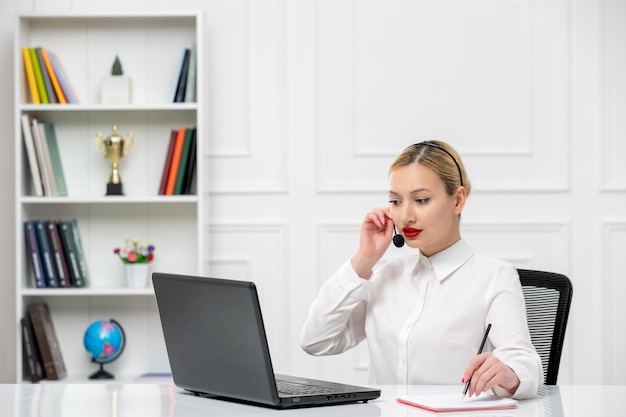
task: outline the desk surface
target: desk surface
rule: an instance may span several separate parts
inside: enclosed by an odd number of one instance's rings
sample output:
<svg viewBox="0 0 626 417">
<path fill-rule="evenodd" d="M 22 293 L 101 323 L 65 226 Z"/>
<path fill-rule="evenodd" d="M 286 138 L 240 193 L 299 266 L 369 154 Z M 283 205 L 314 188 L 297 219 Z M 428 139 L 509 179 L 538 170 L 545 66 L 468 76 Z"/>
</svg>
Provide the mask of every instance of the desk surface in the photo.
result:
<svg viewBox="0 0 626 417">
<path fill-rule="evenodd" d="M 398 403 L 394 398 L 403 394 L 458 392 L 459 386 L 381 386 L 382 394 L 379 399 L 367 403 L 292 410 L 275 410 L 192 396 L 171 384 L 48 384 L 0 384 L 0 401 L 3 417 L 144 417 L 255 416 L 275 414 L 282 417 L 305 416 L 361 417 L 388 416 L 400 417 L 453 415 L 448 413 L 436 414 Z M 517 417 L 536 416 L 570 417 L 585 416 L 625 416 L 626 412 L 623 402 L 626 397 L 626 386 L 552 386 L 543 388 L 540 396 L 534 399 L 520 401 L 520 408 L 499 412 L 488 412 L 488 416 L 513 416 Z M 455 417 L 485 415 L 483 411 L 471 413 L 453 413 Z"/>
</svg>

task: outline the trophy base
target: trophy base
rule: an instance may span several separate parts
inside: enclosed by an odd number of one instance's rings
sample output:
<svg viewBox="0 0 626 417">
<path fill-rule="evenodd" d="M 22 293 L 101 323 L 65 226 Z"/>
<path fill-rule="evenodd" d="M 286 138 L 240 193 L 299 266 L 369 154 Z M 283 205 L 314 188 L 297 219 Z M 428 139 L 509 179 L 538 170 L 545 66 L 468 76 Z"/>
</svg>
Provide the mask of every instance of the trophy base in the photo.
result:
<svg viewBox="0 0 626 417">
<path fill-rule="evenodd" d="M 123 195 L 122 187 L 122 183 L 107 183 L 107 190 L 106 194 L 107 196 L 112 195 L 116 196 L 119 195 Z"/>
</svg>

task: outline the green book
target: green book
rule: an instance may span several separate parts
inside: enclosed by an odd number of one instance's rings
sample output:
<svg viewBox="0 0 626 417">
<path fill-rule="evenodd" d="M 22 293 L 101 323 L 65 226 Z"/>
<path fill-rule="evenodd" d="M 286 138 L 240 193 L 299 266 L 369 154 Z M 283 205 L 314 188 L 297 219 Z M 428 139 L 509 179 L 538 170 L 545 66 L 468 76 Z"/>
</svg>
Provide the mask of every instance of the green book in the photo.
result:
<svg viewBox="0 0 626 417">
<path fill-rule="evenodd" d="M 54 124 L 47 122 L 42 122 L 44 128 L 46 139 L 48 146 L 55 180 L 57 188 L 57 196 L 66 196 L 68 195 L 66 182 L 62 164 L 55 133 Z"/>
<path fill-rule="evenodd" d="M 58 231 L 61 238 L 67 260 L 69 273 L 71 280 L 72 286 L 77 287 L 83 287 L 84 283 L 79 261 L 78 252 L 74 238 L 72 228 L 73 228 L 71 220 L 61 220 L 58 224 Z"/>
<path fill-rule="evenodd" d="M 42 73 L 42 69 L 40 68 L 38 56 L 35 48 L 30 48 L 29 50 L 31 57 L 34 72 L 40 98 L 42 104 L 48 104 L 49 102 L 46 90 Z"/>
<path fill-rule="evenodd" d="M 175 186 L 173 195 L 179 195 L 184 194 L 184 180 L 186 168 L 189 162 L 189 158 L 192 140 L 195 133 L 195 128 L 186 129 L 184 142 L 177 174 Z"/>
<path fill-rule="evenodd" d="M 74 247 L 76 251 L 80 272 L 82 279 L 81 285 L 75 285 L 78 286 L 89 286 L 89 273 L 83 246 L 82 243 L 78 226 L 77 220 L 74 218 L 68 221 L 71 228 L 72 235 L 74 239 Z"/>
</svg>

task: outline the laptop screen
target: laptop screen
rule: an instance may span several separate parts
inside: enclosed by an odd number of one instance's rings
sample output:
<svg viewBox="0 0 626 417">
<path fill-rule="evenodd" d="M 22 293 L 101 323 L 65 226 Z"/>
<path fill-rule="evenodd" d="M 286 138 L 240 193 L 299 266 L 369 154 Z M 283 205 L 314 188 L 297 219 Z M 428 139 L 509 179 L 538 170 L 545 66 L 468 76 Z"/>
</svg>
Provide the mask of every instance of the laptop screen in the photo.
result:
<svg viewBox="0 0 626 417">
<path fill-rule="evenodd" d="M 256 289 L 252 282 L 153 273 L 153 281 L 169 359 L 174 381 L 177 386 L 191 391 L 244 400 L 274 404 L 278 401 L 274 376 Z"/>
</svg>

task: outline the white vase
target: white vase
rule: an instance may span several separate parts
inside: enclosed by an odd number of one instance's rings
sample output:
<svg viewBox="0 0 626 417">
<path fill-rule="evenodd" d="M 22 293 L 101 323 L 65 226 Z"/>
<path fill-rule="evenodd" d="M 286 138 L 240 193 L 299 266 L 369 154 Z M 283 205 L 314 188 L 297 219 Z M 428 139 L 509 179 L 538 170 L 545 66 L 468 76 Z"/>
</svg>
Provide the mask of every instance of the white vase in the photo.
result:
<svg viewBox="0 0 626 417">
<path fill-rule="evenodd" d="M 128 288 L 146 288 L 148 283 L 149 271 L 149 263 L 137 263 L 135 264 L 125 264 L 125 272 L 127 284 Z"/>
<path fill-rule="evenodd" d="M 101 99 L 101 103 L 109 105 L 114 104 L 130 104 L 132 100 L 132 87 L 131 78 L 124 76 L 106 76 L 102 82 Z"/>
</svg>

